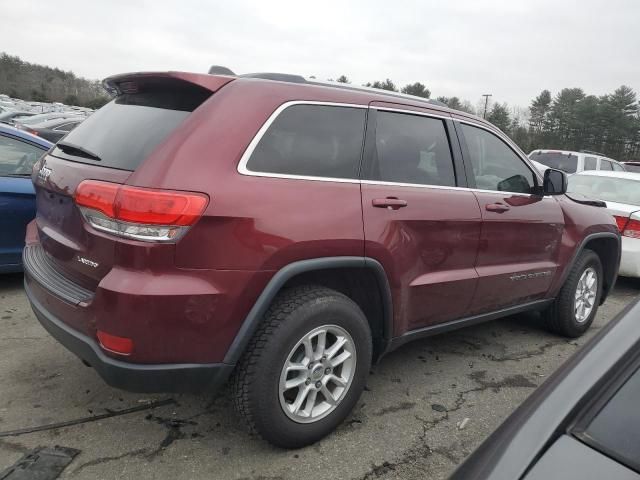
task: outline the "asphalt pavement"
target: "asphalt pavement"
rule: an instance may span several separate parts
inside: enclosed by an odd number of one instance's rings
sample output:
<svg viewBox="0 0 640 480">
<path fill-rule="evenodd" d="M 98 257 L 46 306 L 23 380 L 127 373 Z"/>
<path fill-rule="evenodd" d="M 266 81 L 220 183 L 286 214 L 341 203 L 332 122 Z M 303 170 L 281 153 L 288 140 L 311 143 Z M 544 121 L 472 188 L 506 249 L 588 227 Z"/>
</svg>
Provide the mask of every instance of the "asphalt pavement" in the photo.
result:
<svg viewBox="0 0 640 480">
<path fill-rule="evenodd" d="M 64 446 L 79 451 L 58 478 L 91 479 L 279 479 L 443 479 L 542 382 L 640 292 L 640 281 L 621 279 L 586 336 L 571 341 L 546 332 L 535 314 L 518 315 L 411 343 L 387 356 L 373 368 L 366 389 L 353 413 L 335 433 L 313 446 L 293 451 L 280 450 L 247 433 L 233 409 L 229 389 L 214 397 L 186 395 L 145 395 L 122 392 L 105 385 L 97 375 L 50 337 L 34 318 L 23 291 L 21 275 L 0 275 L 0 473 L 37 447 Z"/>
</svg>

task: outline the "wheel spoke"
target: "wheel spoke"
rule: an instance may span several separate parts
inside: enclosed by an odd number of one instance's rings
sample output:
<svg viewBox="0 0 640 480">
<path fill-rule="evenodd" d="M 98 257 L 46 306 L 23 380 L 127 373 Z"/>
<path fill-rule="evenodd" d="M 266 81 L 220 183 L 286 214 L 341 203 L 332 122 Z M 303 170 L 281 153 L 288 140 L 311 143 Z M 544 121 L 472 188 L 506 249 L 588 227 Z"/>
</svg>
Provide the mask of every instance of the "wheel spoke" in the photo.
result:
<svg viewBox="0 0 640 480">
<path fill-rule="evenodd" d="M 334 368 L 341 364 L 346 360 L 351 357 L 351 353 L 350 352 L 345 350 L 340 355 L 336 356 L 329 361 L 332 367 Z"/>
<path fill-rule="evenodd" d="M 285 391 L 294 388 L 298 387 L 303 384 L 304 384 L 306 380 L 306 376 L 302 375 L 292 379 L 287 380 L 285 384 Z"/>
<path fill-rule="evenodd" d="M 307 397 L 309 392 L 314 389 L 310 386 L 305 386 L 305 388 L 301 388 L 298 393 L 296 399 L 292 405 L 291 403 L 290 409 L 294 414 L 298 414 L 302 405 Z"/>
<path fill-rule="evenodd" d="M 335 343 L 328 349 L 325 352 L 327 359 L 330 360 L 334 357 L 343 346 L 347 343 L 347 339 L 343 337 L 337 337 L 337 339 Z"/>
<path fill-rule="evenodd" d="M 308 395 L 305 407 L 302 411 L 302 412 L 306 417 L 310 417 L 312 416 L 313 408 L 315 407 L 318 391 L 314 389 L 310 391 Z"/>
<path fill-rule="evenodd" d="M 326 342 L 326 336 L 327 332 L 326 330 L 322 330 L 317 336 L 317 345 L 315 353 L 315 359 L 318 360 L 323 356 L 325 352 Z"/>
<path fill-rule="evenodd" d="M 305 360 L 307 364 L 313 360 L 314 358 L 313 346 L 312 345 L 311 338 L 307 337 L 305 337 L 303 341 L 303 344 L 305 352 L 305 357 L 304 362 Z"/>
<path fill-rule="evenodd" d="M 338 375 L 331 375 L 327 377 L 327 379 L 326 383 L 327 383 L 331 382 L 341 387 L 345 387 L 347 384 L 347 380 L 346 380 L 341 377 L 336 376 Z"/>
<path fill-rule="evenodd" d="M 286 373 L 295 372 L 305 371 L 305 373 L 308 369 L 308 368 L 307 364 L 303 363 L 292 362 L 288 362 L 287 366 L 286 367 Z"/>
<path fill-rule="evenodd" d="M 337 402 L 333 395 L 325 383 L 325 384 L 322 385 L 321 390 L 320 390 L 325 398 L 326 401 L 331 405 L 335 405 L 338 403 Z"/>
</svg>

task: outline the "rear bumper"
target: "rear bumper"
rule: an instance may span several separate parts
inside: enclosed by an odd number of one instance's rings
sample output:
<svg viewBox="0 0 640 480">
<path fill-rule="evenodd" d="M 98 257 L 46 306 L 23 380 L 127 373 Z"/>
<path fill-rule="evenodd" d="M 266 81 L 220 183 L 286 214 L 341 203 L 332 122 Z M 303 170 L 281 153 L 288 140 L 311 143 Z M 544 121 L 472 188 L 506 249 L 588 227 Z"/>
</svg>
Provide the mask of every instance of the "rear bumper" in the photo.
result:
<svg viewBox="0 0 640 480">
<path fill-rule="evenodd" d="M 632 277 L 640 277 L 640 239 L 632 238 L 622 236 L 622 248 L 621 261 L 619 271 L 619 276 Z"/>
<path fill-rule="evenodd" d="M 94 340 L 70 327 L 50 313 L 39 301 L 33 293 L 25 277 L 25 290 L 37 319 L 52 336 L 74 354 L 91 365 L 108 384 L 114 387 L 134 392 L 213 392 L 226 382 L 234 366 L 221 363 L 203 364 L 137 364 L 120 361 L 106 356 Z"/>
</svg>

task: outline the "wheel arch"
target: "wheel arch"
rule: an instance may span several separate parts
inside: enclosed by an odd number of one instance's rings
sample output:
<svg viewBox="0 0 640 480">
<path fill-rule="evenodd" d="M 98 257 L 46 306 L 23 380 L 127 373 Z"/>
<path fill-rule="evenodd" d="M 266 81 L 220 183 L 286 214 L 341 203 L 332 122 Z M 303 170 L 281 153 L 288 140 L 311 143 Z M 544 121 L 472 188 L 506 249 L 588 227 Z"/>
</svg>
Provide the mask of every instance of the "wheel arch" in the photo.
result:
<svg viewBox="0 0 640 480">
<path fill-rule="evenodd" d="M 614 285 L 617 277 L 620 262 L 621 252 L 621 241 L 619 236 L 611 232 L 600 232 L 589 234 L 583 239 L 574 253 L 570 263 L 565 270 L 558 288 L 562 288 L 569 274 L 576 262 L 581 252 L 586 249 L 592 250 L 597 254 L 601 261 L 603 269 L 603 289 L 600 304 L 603 304 Z"/>
<path fill-rule="evenodd" d="M 373 362 L 381 357 L 389 345 L 393 330 L 393 310 L 390 286 L 384 269 L 380 263 L 374 259 L 366 257 L 325 257 L 298 261 L 287 265 L 276 272 L 258 297 L 242 324 L 224 358 L 224 363 L 233 365 L 238 362 L 272 302 L 281 290 L 290 286 L 306 283 L 312 283 L 332 288 L 346 295 L 358 304 L 367 318 L 371 329 L 373 340 Z"/>
</svg>

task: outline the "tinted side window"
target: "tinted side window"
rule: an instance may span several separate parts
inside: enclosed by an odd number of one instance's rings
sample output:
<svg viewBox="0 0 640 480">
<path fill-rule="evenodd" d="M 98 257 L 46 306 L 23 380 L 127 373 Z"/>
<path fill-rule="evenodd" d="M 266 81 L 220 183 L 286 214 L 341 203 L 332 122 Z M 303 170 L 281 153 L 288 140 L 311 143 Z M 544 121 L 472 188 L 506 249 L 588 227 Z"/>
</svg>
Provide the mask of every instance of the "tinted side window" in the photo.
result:
<svg viewBox="0 0 640 480">
<path fill-rule="evenodd" d="M 610 171 L 613 170 L 611 162 L 610 162 L 606 160 L 601 160 L 600 170 L 606 170 Z"/>
<path fill-rule="evenodd" d="M 597 161 L 596 157 L 592 157 L 588 156 L 584 158 L 584 169 L 585 171 L 590 170 L 596 170 L 597 168 Z"/>
<path fill-rule="evenodd" d="M 16 139 L 0 135 L 0 176 L 9 175 L 30 175 L 34 164 L 38 160 L 45 150 Z"/>
<path fill-rule="evenodd" d="M 614 171 L 625 171 L 625 170 L 620 164 L 616 163 L 612 163 L 612 164 Z"/>
<path fill-rule="evenodd" d="M 260 140 L 247 163 L 247 168 L 251 171 L 270 173 L 337 178 L 357 178 L 362 149 L 366 110 L 357 108 L 313 105 L 294 105 L 285 109 L 273 122 Z"/>
<path fill-rule="evenodd" d="M 401 183 L 448 186 L 455 186 L 456 182 L 450 147 L 443 120 L 417 115 L 377 111 L 376 148 L 369 171 L 365 175 L 367 179 Z"/>
<path fill-rule="evenodd" d="M 533 172 L 529 169 L 520 157 L 496 136 L 485 130 L 464 124 L 461 125 L 468 149 L 477 189 L 523 193 L 530 193 L 535 184 Z"/>
</svg>

